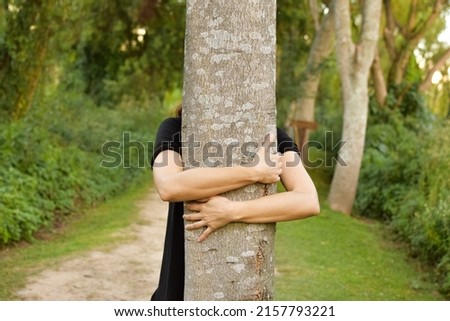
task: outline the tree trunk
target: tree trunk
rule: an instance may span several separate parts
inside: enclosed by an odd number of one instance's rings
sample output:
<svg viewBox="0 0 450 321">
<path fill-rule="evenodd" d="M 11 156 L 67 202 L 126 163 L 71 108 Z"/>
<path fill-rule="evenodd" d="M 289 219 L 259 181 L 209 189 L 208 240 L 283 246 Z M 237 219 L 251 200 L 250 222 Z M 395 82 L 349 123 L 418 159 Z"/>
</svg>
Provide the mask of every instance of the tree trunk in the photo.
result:
<svg viewBox="0 0 450 321">
<path fill-rule="evenodd" d="M 377 50 L 371 68 L 371 73 L 374 86 L 376 100 L 380 107 L 385 107 L 386 98 L 388 94 L 387 90 L 387 86 L 385 80 L 383 70 L 381 64 L 381 59 L 379 54 Z"/>
<path fill-rule="evenodd" d="M 331 208 L 349 214 L 351 213 L 356 192 L 363 153 L 368 110 L 368 81 L 369 73 L 375 54 L 379 30 L 381 6 L 381 0 L 364 1 L 363 22 L 360 41 L 356 46 L 352 41 L 352 35 L 350 25 L 350 8 L 348 0 L 335 0 L 335 6 L 336 52 L 341 82 L 344 107 L 344 119 L 342 139 L 345 145 L 341 150 L 340 157 L 347 165 L 337 165 L 335 171 L 328 198 Z"/>
<path fill-rule="evenodd" d="M 256 151 L 267 133 L 276 131 L 275 88 L 276 0 L 249 1 L 233 0 L 198 1 L 187 0 L 182 134 L 183 147 L 183 159 L 186 169 L 201 166 L 235 166 L 250 160 L 248 150 Z M 196 243 L 199 231 L 185 231 L 186 256 L 185 269 L 185 300 L 269 300 L 273 298 L 273 248 L 275 224 L 252 224 L 232 223 L 213 233 L 203 243 Z M 226 197 L 236 201 L 258 198 L 273 192 L 275 187 L 258 184 L 227 193 Z"/>
<path fill-rule="evenodd" d="M 316 30 L 316 34 L 309 54 L 307 65 L 299 86 L 299 96 L 291 106 L 291 112 L 289 126 L 294 127 L 295 137 L 296 142 L 300 148 L 306 147 L 309 136 L 309 128 L 299 128 L 296 124 L 309 123 L 314 123 L 314 112 L 316 99 L 320 82 L 321 70 L 322 65 L 331 53 L 334 47 L 334 17 L 333 10 L 331 7 L 329 13 L 323 17 L 320 27 Z M 304 161 L 306 161 L 304 153 L 302 153 Z M 299 133 L 303 130 L 303 134 Z"/>
<path fill-rule="evenodd" d="M 36 92 L 42 77 L 42 73 L 44 69 L 44 65 L 47 53 L 49 37 L 49 32 L 50 31 L 46 30 L 42 42 L 38 44 L 37 52 L 35 57 L 35 61 L 36 65 L 30 69 L 27 76 L 27 87 L 21 89 L 18 95 L 17 101 L 14 106 L 13 117 L 14 119 L 18 119 L 24 117 L 29 110 L 33 102 L 33 98 Z"/>
</svg>

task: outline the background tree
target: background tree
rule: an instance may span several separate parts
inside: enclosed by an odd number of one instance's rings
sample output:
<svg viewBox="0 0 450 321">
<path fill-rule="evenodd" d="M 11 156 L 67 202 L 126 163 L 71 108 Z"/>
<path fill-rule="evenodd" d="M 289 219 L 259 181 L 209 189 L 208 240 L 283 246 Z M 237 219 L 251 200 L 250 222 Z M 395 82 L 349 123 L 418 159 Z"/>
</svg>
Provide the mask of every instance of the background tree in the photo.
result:
<svg viewBox="0 0 450 321">
<path fill-rule="evenodd" d="M 432 0 L 420 1 L 414 0 L 402 2 L 393 2 L 389 0 L 384 0 L 384 17 L 383 44 L 375 59 L 372 69 L 372 77 L 377 101 L 380 106 L 385 106 L 388 93 L 392 91 L 391 104 L 395 107 L 399 107 L 408 91 L 414 86 L 418 87 L 418 92 L 425 93 L 431 85 L 432 78 L 436 71 L 441 70 L 450 57 L 450 47 L 440 44 L 436 40 L 437 36 L 444 26 L 442 17 L 442 13 L 449 8 L 449 3 L 443 0 Z M 420 63 L 424 71 L 417 72 L 415 77 L 411 70 Z M 427 37 L 433 37 L 432 41 L 427 41 Z M 432 46 L 426 45 L 432 43 Z"/>
<path fill-rule="evenodd" d="M 306 67 L 301 77 L 298 92 L 298 97 L 291 103 L 291 112 L 288 121 L 288 126 L 294 127 L 294 136 L 297 143 L 305 152 L 310 130 L 316 128 L 314 113 L 315 109 L 316 98 L 318 93 L 321 76 L 321 69 L 334 48 L 334 10 L 325 6 L 319 11 L 317 5 L 317 1 L 310 1 L 311 12 L 314 17 L 315 27 L 315 32 L 314 39 L 309 54 Z M 319 17 L 320 12 L 324 14 L 321 23 Z M 305 153 L 302 154 L 305 161 Z"/>
<path fill-rule="evenodd" d="M 305 69 L 314 34 L 314 25 L 307 2 L 306 1 L 286 0 L 278 0 L 277 3 L 277 104 L 277 125 L 284 126 L 289 129 L 287 121 L 291 112 L 291 106 L 298 96 L 299 84 L 303 77 L 302 75 Z"/>
<path fill-rule="evenodd" d="M 265 134 L 275 131 L 275 86 L 276 2 L 271 0 L 242 2 L 238 0 L 203 2 L 187 0 L 186 39 L 182 138 L 186 142 L 191 138 L 200 143 L 200 148 L 194 148 L 193 142 L 187 143 L 188 148 L 195 149 L 194 158 L 183 152 L 186 169 L 196 166 L 235 166 L 246 161 L 243 157 L 241 147 L 245 143 L 255 144 L 264 141 Z M 273 298 L 273 245 L 275 228 L 274 224 L 245 224 L 233 223 L 211 234 L 203 243 L 197 243 L 198 232 L 186 232 L 185 285 L 185 300 L 269 300 Z M 234 200 L 245 200 L 261 197 L 269 193 L 269 187 L 260 184 L 250 186 L 226 194 L 228 198 Z M 214 148 L 224 151 L 224 161 L 207 165 L 205 147 L 212 142 L 217 143 Z"/>
<path fill-rule="evenodd" d="M 49 40 L 53 33 L 51 16 L 57 12 L 49 2 L 50 1 L 37 1 L 27 4 L 23 1 L 4 1 L 3 5 L 4 27 L 4 33 L 8 36 L 1 40 L 0 55 L 0 92 L 3 97 L 9 97 L 1 102 L 0 109 L 9 113 L 16 118 L 22 117 L 29 109 L 38 86 L 47 56 Z"/>
<path fill-rule="evenodd" d="M 347 164 L 336 167 L 328 197 L 331 209 L 339 210 L 345 213 L 351 213 L 358 183 L 359 173 L 363 156 L 365 136 L 367 122 L 369 97 L 368 92 L 368 80 L 370 69 L 375 55 L 375 51 L 378 39 L 381 13 L 381 0 L 365 1 L 362 10 L 362 24 L 359 39 L 356 45 L 352 39 L 350 5 L 348 0 L 336 0 L 334 4 L 335 16 L 336 44 L 336 52 L 342 89 L 342 96 L 344 107 L 344 121 L 342 139 L 346 144 L 341 151 L 340 157 Z"/>
</svg>

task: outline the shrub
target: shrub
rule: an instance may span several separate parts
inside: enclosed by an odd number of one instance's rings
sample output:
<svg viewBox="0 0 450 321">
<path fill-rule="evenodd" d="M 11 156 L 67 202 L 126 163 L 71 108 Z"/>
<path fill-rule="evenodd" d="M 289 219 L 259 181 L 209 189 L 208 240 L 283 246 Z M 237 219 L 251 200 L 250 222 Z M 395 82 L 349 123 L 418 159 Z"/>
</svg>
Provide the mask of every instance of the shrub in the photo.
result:
<svg viewBox="0 0 450 321">
<path fill-rule="evenodd" d="M 17 241 L 21 239 L 31 239 L 32 233 L 42 226 L 46 223 L 45 211 L 39 209 L 40 205 L 49 206 L 43 201 L 39 200 L 36 196 L 38 188 L 38 183 L 37 179 L 24 174 L 17 170 L 11 167 L 7 168 L 0 167 L 0 243 L 8 243 L 12 241 Z"/>
<path fill-rule="evenodd" d="M 122 141 L 122 134 L 125 130 L 131 133 L 132 139 L 144 142 L 152 140 L 155 131 L 146 126 L 149 122 L 156 121 L 147 110 L 110 110 L 98 108 L 87 108 L 77 111 L 56 108 L 51 111 L 55 117 L 42 117 L 37 112 L 22 120 L 0 125 L 0 244 L 6 244 L 24 239 L 30 241 L 36 231 L 43 227 L 51 227 L 57 217 L 80 211 L 83 207 L 100 202 L 117 194 L 136 182 L 144 175 L 148 174 L 148 167 L 140 168 L 137 158 L 147 155 L 139 155 L 135 150 L 130 150 L 130 168 L 124 168 L 123 164 L 115 168 L 105 168 L 100 166 L 102 160 L 101 145 L 109 140 Z M 123 154 L 126 147 L 122 144 L 119 152 Z"/>
<path fill-rule="evenodd" d="M 369 126 L 366 139 L 366 147 L 355 206 L 356 213 L 386 221 L 410 246 L 412 254 L 422 259 L 435 267 L 439 280 L 441 292 L 450 298 L 450 182 L 447 177 L 450 170 L 450 124 L 446 122 L 442 123 L 407 116 L 391 111 L 385 114 L 386 123 L 378 122 Z"/>
</svg>

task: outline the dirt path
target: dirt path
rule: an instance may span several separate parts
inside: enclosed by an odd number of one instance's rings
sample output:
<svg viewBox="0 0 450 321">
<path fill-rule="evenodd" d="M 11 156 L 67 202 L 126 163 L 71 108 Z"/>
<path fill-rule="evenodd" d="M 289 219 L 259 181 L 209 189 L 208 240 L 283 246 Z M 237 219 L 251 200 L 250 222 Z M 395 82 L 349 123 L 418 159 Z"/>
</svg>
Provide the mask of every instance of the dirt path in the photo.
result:
<svg viewBox="0 0 450 321">
<path fill-rule="evenodd" d="M 62 262 L 56 269 L 46 270 L 30 279 L 28 285 L 17 293 L 21 300 L 79 300 L 83 301 L 90 300 L 149 300 L 157 284 L 161 259 L 167 212 L 167 204 L 160 201 L 159 197 L 154 193 L 150 193 L 148 197 L 140 203 L 140 215 L 144 224 L 135 224 L 121 232 L 132 233 L 135 237 L 132 241 L 108 251 L 93 251 L 79 257 Z"/>
</svg>

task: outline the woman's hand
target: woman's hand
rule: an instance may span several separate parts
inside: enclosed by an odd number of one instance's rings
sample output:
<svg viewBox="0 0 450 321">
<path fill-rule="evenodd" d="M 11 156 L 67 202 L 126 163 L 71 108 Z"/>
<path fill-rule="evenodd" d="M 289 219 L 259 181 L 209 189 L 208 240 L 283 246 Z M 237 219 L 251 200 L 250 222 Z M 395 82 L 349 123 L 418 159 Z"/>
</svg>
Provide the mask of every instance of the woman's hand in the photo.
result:
<svg viewBox="0 0 450 321">
<path fill-rule="evenodd" d="M 206 227 L 202 234 L 198 237 L 198 242 L 201 242 L 213 232 L 233 221 L 233 211 L 235 203 L 222 196 L 215 196 L 210 198 L 187 204 L 185 208 L 196 213 L 191 214 L 185 214 L 183 217 L 186 221 L 193 222 L 186 225 L 186 230 L 193 230 Z"/>
<path fill-rule="evenodd" d="M 260 183 L 267 184 L 276 183 L 280 180 L 280 176 L 282 173 L 282 166 L 281 155 L 278 153 L 273 153 L 272 150 L 276 150 L 276 143 L 274 135 L 271 134 L 266 136 L 266 139 L 262 146 L 260 147 L 254 157 L 253 161 L 246 165 L 245 166 L 253 169 L 256 176 L 256 181 Z"/>
</svg>

